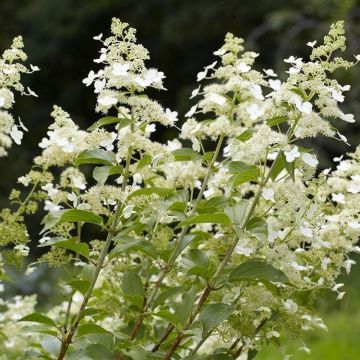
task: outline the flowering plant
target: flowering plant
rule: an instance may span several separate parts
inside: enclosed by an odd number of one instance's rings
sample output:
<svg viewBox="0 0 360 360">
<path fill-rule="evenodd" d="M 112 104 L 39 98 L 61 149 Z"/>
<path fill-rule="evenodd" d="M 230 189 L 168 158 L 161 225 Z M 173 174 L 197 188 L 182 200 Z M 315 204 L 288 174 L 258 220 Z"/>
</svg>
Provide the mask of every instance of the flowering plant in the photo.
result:
<svg viewBox="0 0 360 360">
<path fill-rule="evenodd" d="M 313 149 L 303 147 L 303 139 L 324 136 L 347 143 L 346 139 L 336 128 L 337 121 L 354 122 L 354 116 L 343 112 L 338 106 L 351 86 L 342 86 L 331 76 L 336 69 L 347 69 L 358 63 L 332 55 L 339 50 L 346 50 L 343 22 L 333 24 L 322 45 L 307 43 L 312 49 L 309 62 L 292 56 L 284 61 L 290 65 L 283 83 L 272 69 L 254 70 L 256 53 L 244 50 L 243 40 L 228 33 L 222 47 L 213 53 L 218 59 L 198 74 L 199 87 L 192 92 L 190 99 L 199 98 L 187 113 L 178 137 L 164 144 L 151 140 L 158 124 L 176 127 L 178 113 L 162 106 L 144 93 L 149 88 L 164 90 L 162 72 L 145 66 L 149 51 L 136 42 L 135 29 L 113 18 L 110 37 L 104 39 L 102 34 L 93 38 L 102 44 L 99 57 L 93 61 L 101 68 L 89 73 L 82 83 L 93 87 L 97 98 L 96 111 L 104 115 L 87 130 L 81 130 L 64 110 L 55 105 L 52 114 L 54 121 L 39 145 L 42 150 L 29 173 L 18 180 L 28 190 L 26 196 L 14 189 L 9 196 L 17 209 L 3 209 L 0 214 L 0 240 L 3 264 L 19 264 L 29 253 L 26 218 L 41 206 L 46 212 L 37 246 L 46 251 L 25 270 L 30 274 L 41 263 L 65 269 L 59 286 L 64 298 L 45 314 L 35 311 L 36 296 L 16 298 L 2 302 L 2 342 L 6 358 L 85 359 L 234 359 L 246 353 L 251 360 L 265 343 L 274 342 L 280 345 L 287 335 L 297 340 L 304 331 L 327 327 L 312 309 L 312 303 L 321 289 L 332 289 L 340 300 L 345 295 L 336 279 L 344 267 L 348 273 L 354 263 L 348 254 L 360 251 L 356 245 L 360 232 L 360 147 L 344 159 L 339 157 L 336 169 L 316 173 L 318 161 Z M 13 139 L 18 144 L 23 134 L 7 111 L 14 101 L 11 87 L 27 95 L 20 83 L 20 73 L 38 70 L 34 65 L 28 70 L 16 60 L 26 60 L 18 37 L 0 61 L 0 150 L 2 156 Z M 1 275 L 4 281 L 9 278 L 3 268 Z M 310 351 L 302 342 L 301 350 Z"/>
</svg>

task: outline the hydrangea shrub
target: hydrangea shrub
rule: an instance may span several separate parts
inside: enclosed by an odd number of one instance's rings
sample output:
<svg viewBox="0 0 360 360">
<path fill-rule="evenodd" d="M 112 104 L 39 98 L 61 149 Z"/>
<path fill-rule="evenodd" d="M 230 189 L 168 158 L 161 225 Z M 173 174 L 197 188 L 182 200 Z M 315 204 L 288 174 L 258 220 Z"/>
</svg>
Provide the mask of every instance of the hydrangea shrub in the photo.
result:
<svg viewBox="0 0 360 360">
<path fill-rule="evenodd" d="M 39 210 L 46 212 L 37 244 L 44 253 L 26 268 L 27 275 L 44 263 L 51 269 L 64 268 L 59 287 L 63 298 L 45 314 L 37 311 L 35 295 L 2 301 L 0 318 L 2 359 L 17 359 L 235 359 L 245 355 L 252 360 L 265 344 L 273 342 L 279 345 L 279 352 L 288 357 L 282 342 L 288 337 L 298 342 L 301 350 L 310 351 L 300 339 L 303 332 L 326 326 L 313 310 L 314 300 L 322 289 L 331 289 L 340 301 L 345 293 L 336 279 L 343 270 L 349 273 L 352 265 L 351 252 L 359 252 L 360 216 L 360 147 L 345 157 L 338 158 L 335 169 L 317 172 L 318 159 L 312 148 L 304 147 L 303 139 L 325 136 L 347 143 L 346 139 L 337 129 L 338 122 L 354 123 L 354 115 L 343 112 L 340 106 L 351 86 L 339 84 L 332 74 L 339 69 L 349 69 L 360 61 L 358 54 L 352 62 L 338 56 L 346 48 L 343 22 L 333 24 L 321 45 L 310 42 L 311 53 L 309 61 L 292 56 L 284 60 L 289 65 L 285 81 L 281 81 L 272 69 L 256 70 L 257 52 L 245 51 L 243 40 L 228 33 L 222 47 L 213 53 L 218 59 L 197 74 L 198 87 L 191 94 L 191 104 L 180 129 L 177 125 L 178 113 L 162 106 L 145 94 L 148 89 L 165 90 L 163 73 L 146 65 L 150 53 L 136 41 L 134 28 L 113 18 L 110 37 L 94 36 L 101 46 L 95 67 L 82 82 L 93 87 L 97 98 L 96 111 L 103 115 L 88 130 L 81 130 L 61 107 L 55 105 L 51 114 L 54 121 L 39 145 L 42 150 L 28 173 L 20 178 L 21 190 L 13 189 L 9 197 L 14 206 L 0 211 L 1 279 L 7 282 L 6 265 L 20 265 L 30 251 L 27 218 Z M 39 70 L 36 66 L 25 67 L 21 62 L 26 60 L 21 39 L 17 38 L 0 60 L 0 155 L 5 156 L 12 139 L 19 144 L 25 128 L 21 122 L 17 125 L 8 111 L 13 105 L 13 89 L 28 95 L 37 95 L 29 89 L 24 92 L 19 75 Z M 178 137 L 164 144 L 151 140 L 158 124 L 179 129 Z"/>
</svg>

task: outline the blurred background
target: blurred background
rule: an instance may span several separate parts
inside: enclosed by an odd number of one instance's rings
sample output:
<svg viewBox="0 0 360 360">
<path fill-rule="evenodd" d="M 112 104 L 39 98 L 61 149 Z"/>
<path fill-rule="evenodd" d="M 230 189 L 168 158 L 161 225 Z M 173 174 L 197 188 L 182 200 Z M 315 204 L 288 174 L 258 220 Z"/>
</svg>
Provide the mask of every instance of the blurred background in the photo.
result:
<svg viewBox="0 0 360 360">
<path fill-rule="evenodd" d="M 353 54 L 360 54 L 360 4 L 358 0 L 259 0 L 255 1 L 233 0 L 83 0 L 0 0 L 0 51 L 8 48 L 14 35 L 23 35 L 29 62 L 40 67 L 42 71 L 26 77 L 23 82 L 38 94 L 39 98 L 17 96 L 16 100 L 15 115 L 20 117 L 30 131 L 25 137 L 21 148 L 13 144 L 8 157 L 0 160 L 0 208 L 8 205 L 7 197 L 17 178 L 29 170 L 32 159 L 40 150 L 37 145 L 44 136 L 51 121 L 49 116 L 53 104 L 61 105 L 81 128 L 86 128 L 100 117 L 94 112 L 95 97 L 91 89 L 84 86 L 81 81 L 95 65 L 92 60 L 97 57 L 100 44 L 91 38 L 102 32 L 108 35 L 111 18 L 115 16 L 138 29 L 138 40 L 149 49 L 151 56 L 150 65 L 164 72 L 166 76 L 165 85 L 168 91 L 153 94 L 163 105 L 179 112 L 181 119 L 189 107 L 189 95 L 196 86 L 196 75 L 203 67 L 214 61 L 213 51 L 221 46 L 226 32 L 230 31 L 246 40 L 247 49 L 261 53 L 257 63 L 258 69 L 272 68 L 280 75 L 284 69 L 283 59 L 291 55 L 307 58 L 311 49 L 305 45 L 308 41 L 321 40 L 332 22 L 345 19 L 348 39 L 347 57 L 353 60 Z M 349 277 L 345 277 L 339 282 L 346 282 L 347 295 L 341 303 L 334 301 L 335 294 L 324 294 L 326 301 L 319 299 L 318 306 L 329 327 L 328 333 L 315 332 L 307 339 L 312 351 L 311 355 L 296 353 L 293 359 L 316 359 L 353 360 L 360 359 L 360 263 Z M 351 151 L 360 142 L 359 119 L 356 124 L 345 128 L 342 122 L 337 125 L 349 139 L 352 148 L 338 142 L 325 139 L 317 139 L 315 145 L 320 156 L 321 169 L 330 166 L 333 157 L 346 151 Z M 345 111 L 360 115 L 360 67 L 344 73 L 335 73 L 336 77 L 344 84 L 350 84 L 352 88 L 344 104 Z M 40 295 L 44 306 L 49 305 L 52 279 L 44 272 L 35 274 L 30 280 L 22 281 L 11 293 L 30 293 L 37 291 Z M 279 351 L 275 348 L 269 348 L 258 359 L 280 359 Z M 30 230 L 36 243 L 38 236 L 38 219 L 34 219 Z M 158 135 L 160 141 L 172 138 L 175 134 L 164 129 Z M 289 347 L 293 350 L 299 347 L 298 343 Z"/>
</svg>

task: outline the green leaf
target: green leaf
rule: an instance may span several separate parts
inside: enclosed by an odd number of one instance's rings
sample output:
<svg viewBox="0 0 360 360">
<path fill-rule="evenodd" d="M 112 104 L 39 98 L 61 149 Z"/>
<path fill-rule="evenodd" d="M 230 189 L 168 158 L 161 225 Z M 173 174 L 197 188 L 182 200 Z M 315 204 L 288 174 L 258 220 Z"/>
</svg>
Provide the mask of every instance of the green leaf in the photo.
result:
<svg viewBox="0 0 360 360">
<path fill-rule="evenodd" d="M 178 248 L 178 254 L 179 254 L 193 241 L 196 237 L 196 235 L 190 234 L 189 235 L 185 235 L 182 239 L 180 244 Z"/>
<path fill-rule="evenodd" d="M 201 321 L 203 326 L 203 334 L 204 336 L 225 320 L 232 314 L 234 310 L 233 306 L 226 304 L 221 303 L 212 304 L 206 305 L 200 313 L 199 317 L 199 321 Z"/>
<path fill-rule="evenodd" d="M 272 166 L 271 174 L 270 175 L 272 180 L 275 181 L 278 176 L 285 167 L 285 159 L 283 151 L 280 151 L 280 152 L 274 161 L 273 165 Z"/>
<path fill-rule="evenodd" d="M 246 142 L 247 141 L 253 136 L 254 130 L 250 129 L 248 129 L 246 130 L 237 137 L 235 138 L 243 142 Z"/>
<path fill-rule="evenodd" d="M 304 100 L 306 101 L 307 100 L 307 96 L 305 92 L 302 89 L 298 88 L 292 88 L 291 91 L 298 95 Z"/>
<path fill-rule="evenodd" d="M 224 211 L 231 221 L 233 223 L 239 226 L 242 226 L 247 214 L 248 202 L 247 200 L 241 200 L 240 202 L 232 206 L 229 206 L 225 207 Z"/>
<path fill-rule="evenodd" d="M 102 217 L 91 212 L 92 211 L 73 209 L 69 209 L 71 210 L 65 210 L 62 214 L 58 223 L 58 225 L 68 222 L 84 222 L 91 223 L 99 225 L 102 225 L 103 221 Z"/>
<path fill-rule="evenodd" d="M 257 355 L 258 351 L 255 349 L 250 349 L 248 352 L 247 360 L 251 360 L 255 358 Z"/>
<path fill-rule="evenodd" d="M 192 312 L 196 298 L 197 298 L 197 293 L 194 289 L 189 291 L 183 295 L 181 301 L 174 304 L 174 309 L 177 316 L 181 325 L 184 325 L 186 321 Z"/>
<path fill-rule="evenodd" d="M 39 233 L 41 234 L 53 227 L 59 222 L 61 217 L 65 210 L 61 210 L 57 211 L 49 212 L 43 219 L 41 223 L 42 224 L 44 224 L 44 226 L 41 232 Z"/>
<path fill-rule="evenodd" d="M 288 173 L 294 182 L 295 180 L 295 174 L 294 176 L 295 168 L 295 161 L 291 162 L 292 163 L 287 162 L 285 157 L 284 155 L 285 167 Z"/>
<path fill-rule="evenodd" d="M 123 167 L 119 165 L 115 165 L 117 166 L 107 166 L 95 167 L 93 171 L 93 177 L 97 182 L 99 184 L 103 186 L 110 175 L 119 175 L 122 173 Z"/>
<path fill-rule="evenodd" d="M 79 238 L 74 238 L 66 240 L 67 239 L 59 238 L 54 238 L 44 243 L 39 245 L 38 247 L 51 246 L 59 247 L 67 249 L 75 252 L 87 258 L 89 257 L 89 248 L 88 244 L 84 243 L 82 243 L 75 241 Z"/>
<path fill-rule="evenodd" d="M 220 224 L 224 226 L 229 226 L 231 223 L 229 217 L 223 213 L 214 213 L 212 214 L 201 214 L 190 217 L 187 219 L 179 223 L 178 226 L 179 227 L 186 225 L 191 225 L 203 223 L 209 223 Z"/>
<path fill-rule="evenodd" d="M 288 121 L 288 117 L 286 116 L 278 116 L 271 118 L 267 120 L 267 125 L 271 127 L 278 125 L 287 121 Z"/>
<path fill-rule="evenodd" d="M 180 148 L 182 149 L 177 149 L 173 151 L 172 152 L 173 156 L 174 156 L 176 161 L 189 161 L 193 160 L 200 159 L 201 155 L 193 150 L 194 149 L 188 148 Z"/>
<path fill-rule="evenodd" d="M 234 175 L 232 179 L 232 187 L 235 187 L 240 185 L 249 181 L 253 181 L 257 180 L 260 175 L 260 171 L 257 167 L 253 167 L 253 168 L 248 169 L 238 173 L 239 174 Z"/>
<path fill-rule="evenodd" d="M 151 187 L 149 188 L 145 188 L 137 190 L 132 193 L 128 196 L 128 199 L 130 199 L 137 196 L 146 195 L 157 194 L 162 197 L 164 197 L 174 191 L 174 189 L 161 188 L 155 187 Z"/>
<path fill-rule="evenodd" d="M 89 334 L 95 334 L 93 333 L 100 334 L 108 334 L 109 332 L 102 327 L 96 324 L 92 323 L 87 323 L 89 324 L 85 324 L 79 325 L 77 332 L 77 336 L 80 337 L 85 336 Z"/>
<path fill-rule="evenodd" d="M 176 313 L 171 313 L 170 311 L 166 310 L 161 310 L 153 314 L 155 316 L 163 319 L 169 322 L 175 326 L 176 328 L 179 322 L 179 321 L 178 317 Z"/>
<path fill-rule="evenodd" d="M 185 210 L 187 205 L 185 202 L 182 202 L 176 201 L 169 206 L 167 210 L 172 211 L 181 212 L 182 214 Z"/>
<path fill-rule="evenodd" d="M 228 165 L 228 167 L 231 173 L 236 174 L 242 172 L 242 171 L 254 168 L 254 166 L 246 164 L 246 163 L 239 161 L 231 161 Z"/>
<path fill-rule="evenodd" d="M 79 291 L 83 296 L 86 293 L 90 286 L 90 281 L 86 280 L 74 280 L 67 283 L 73 290 Z"/>
<path fill-rule="evenodd" d="M 187 252 L 186 257 L 186 258 L 192 262 L 192 263 L 201 267 L 208 267 L 210 263 L 209 264 L 209 259 L 205 252 L 202 251 L 198 249 L 191 249 Z"/>
<path fill-rule="evenodd" d="M 250 232 L 259 240 L 264 241 L 267 239 L 268 235 L 268 226 L 266 222 L 266 221 L 261 218 L 257 217 L 253 217 L 246 225 L 246 230 Z"/>
<path fill-rule="evenodd" d="M 21 320 L 18 321 L 28 321 L 45 324 L 51 326 L 56 327 L 56 323 L 50 318 L 40 313 L 36 312 L 19 319 Z"/>
<path fill-rule="evenodd" d="M 142 307 L 144 300 L 144 288 L 140 277 L 135 271 L 131 270 L 126 270 L 124 273 L 122 283 L 122 290 L 126 299 L 133 304 L 137 305 L 140 309 Z"/>
<path fill-rule="evenodd" d="M 74 209 L 67 210 L 63 210 L 49 213 L 48 215 L 44 217 L 43 221 L 42 221 L 45 225 L 41 232 L 42 233 L 56 225 L 58 225 L 69 222 L 82 222 L 93 223 L 100 226 L 103 224 L 103 218 L 100 216 L 95 214 L 90 211 Z"/>
<path fill-rule="evenodd" d="M 137 165 L 136 170 L 135 172 L 139 171 L 148 165 L 151 164 L 152 160 L 152 157 L 149 155 L 145 155 L 138 161 Z"/>
<path fill-rule="evenodd" d="M 140 239 L 134 239 L 130 237 L 124 236 L 116 236 L 113 240 L 119 244 L 114 250 L 110 255 L 110 258 L 114 258 L 116 255 L 124 253 L 133 251 L 135 252 L 140 251 L 150 256 L 155 259 L 157 258 L 157 251 L 155 247 L 149 241 Z"/>
<path fill-rule="evenodd" d="M 163 289 L 157 297 L 155 301 L 154 302 L 153 308 L 155 308 L 159 305 L 165 304 L 164 303 L 165 301 L 179 294 L 186 292 L 187 287 L 183 286 L 178 286 L 180 287 L 175 287 Z"/>
<path fill-rule="evenodd" d="M 120 119 L 116 117 L 108 116 L 100 119 L 91 125 L 87 130 L 90 131 L 94 130 L 99 127 L 108 125 L 109 124 L 116 123 L 120 121 Z"/>
<path fill-rule="evenodd" d="M 214 153 L 214 151 L 208 151 L 210 152 L 206 152 L 202 157 L 202 161 L 205 162 L 209 162 L 213 159 Z"/>
<path fill-rule="evenodd" d="M 39 325 L 34 325 L 32 326 L 25 326 L 21 328 L 21 332 L 23 333 L 27 333 L 31 334 L 36 333 L 40 333 L 55 337 L 59 336 L 58 335 L 58 332 L 53 330 L 50 330 L 47 326 Z"/>
<path fill-rule="evenodd" d="M 86 150 L 80 153 L 77 158 L 74 162 L 74 165 L 77 166 L 83 164 L 99 164 L 111 166 L 116 164 L 117 163 L 115 154 L 113 152 L 104 150 L 102 149 L 97 149 L 93 150 Z"/>
<path fill-rule="evenodd" d="M 130 350 L 121 349 L 123 350 L 121 350 L 123 354 L 129 357 L 133 360 L 149 360 L 153 358 L 153 357 L 150 358 L 151 353 L 147 352 L 145 349 L 138 345 L 134 345 L 136 346 L 131 346 Z"/>
<path fill-rule="evenodd" d="M 228 202 L 228 198 L 227 198 L 224 196 L 215 196 L 217 197 L 213 197 L 210 199 L 205 201 L 204 206 L 209 207 L 214 207 L 219 209 L 223 209 L 224 207 Z"/>
<path fill-rule="evenodd" d="M 116 123 L 120 123 L 121 127 L 124 127 L 132 123 L 131 119 L 120 118 L 109 116 L 102 118 L 96 122 L 87 129 L 89 131 L 95 130 L 97 128 L 111 124 Z"/>
<path fill-rule="evenodd" d="M 232 271 L 229 276 L 229 282 L 240 281 L 263 281 L 261 280 L 276 282 L 288 282 L 287 276 L 280 270 L 275 268 L 271 265 L 261 260 L 250 260 L 241 264 Z"/>
</svg>

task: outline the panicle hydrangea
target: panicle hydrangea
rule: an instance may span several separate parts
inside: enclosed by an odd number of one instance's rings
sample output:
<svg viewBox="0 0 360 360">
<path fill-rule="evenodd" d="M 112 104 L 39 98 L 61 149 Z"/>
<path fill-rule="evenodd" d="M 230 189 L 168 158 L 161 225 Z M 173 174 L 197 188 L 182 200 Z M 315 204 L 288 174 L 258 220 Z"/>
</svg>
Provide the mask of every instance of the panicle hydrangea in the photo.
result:
<svg viewBox="0 0 360 360">
<path fill-rule="evenodd" d="M 13 106 L 14 102 L 14 90 L 24 95 L 28 95 L 37 96 L 32 90 L 27 87 L 26 91 L 20 81 L 23 73 L 31 73 L 40 69 L 32 64 L 29 69 L 25 65 L 21 64 L 27 60 L 27 56 L 23 49 L 24 46 L 21 35 L 14 39 L 10 48 L 4 51 L 0 59 L 0 157 L 6 156 L 7 152 L 6 149 L 10 147 L 13 140 L 16 144 L 20 144 L 23 136 L 23 131 L 28 131 L 19 118 L 19 124 L 16 124 L 14 118 L 9 112 Z"/>
<path fill-rule="evenodd" d="M 28 237 L 22 214 L 33 212 L 39 200 L 44 200 L 44 229 L 38 246 L 51 246 L 37 261 L 54 268 L 73 263 L 72 281 L 61 284 L 62 291 L 70 300 L 55 307 L 47 314 L 60 325 L 62 346 L 67 341 L 76 355 L 80 352 L 73 338 L 77 325 L 97 325 L 112 333 L 122 353 L 131 356 L 128 346 L 142 354 L 160 347 L 162 351 L 171 351 L 168 342 L 179 338 L 178 356 L 185 357 L 198 350 L 201 357 L 227 348 L 236 356 L 270 342 L 281 343 L 286 336 L 298 341 L 303 331 L 325 327 L 322 320 L 312 313 L 311 303 L 321 289 L 331 289 L 340 300 L 346 293 L 336 279 L 342 270 L 349 273 L 354 263 L 350 256 L 351 251 L 360 252 L 357 242 L 360 235 L 360 147 L 346 159 L 338 158 L 336 169 L 315 176 L 318 160 L 313 151 L 302 146 L 302 139 L 320 134 L 346 141 L 330 122 L 329 117 L 353 123 L 353 115 L 344 113 L 339 107 L 349 86 L 340 84 L 329 76 L 335 69 L 352 67 L 355 63 L 331 56 L 335 51 L 346 49 L 342 21 L 333 25 L 323 44 L 310 43 L 312 50 L 309 62 L 292 56 L 284 60 L 289 66 L 287 79 L 282 83 L 272 69 L 254 70 L 257 53 L 245 51 L 242 39 L 227 33 L 224 45 L 213 53 L 220 59 L 205 67 L 196 77 L 200 85 L 190 95 L 201 99 L 188 111 L 179 138 L 191 141 L 192 149 L 184 147 L 177 138 L 164 145 L 151 140 L 157 124 L 175 125 L 177 113 L 163 107 L 142 93 L 147 88 L 163 89 L 163 73 L 147 67 L 148 51 L 136 41 L 135 30 L 113 18 L 110 37 L 104 40 L 102 34 L 94 38 L 103 44 L 95 63 L 103 65 L 98 72 L 91 71 L 83 81 L 86 86 L 93 84 L 97 97 L 96 111 L 107 114 L 114 109 L 117 117 L 104 117 L 86 131 L 80 130 L 65 111 L 55 106 L 52 115 L 55 120 L 40 145 L 44 152 L 35 159 L 36 167 L 18 181 L 27 188 L 31 183 L 30 202 L 22 201 L 19 191 L 13 191 L 9 197 L 21 207 L 15 214 L 6 209 L 1 212 L 0 241 L 2 246 L 15 245 L 2 259 L 26 256 Z M 82 229 L 87 222 L 99 225 L 100 230 L 95 239 L 84 238 Z M 207 311 L 214 308 L 222 320 L 209 328 Z M 159 330 L 169 336 L 174 329 L 173 335 L 156 344 Z M 124 328 L 131 328 L 132 335 L 122 344 Z M 208 151 L 208 140 L 217 142 L 215 151 Z M 83 164 L 94 166 L 92 179 Z M 307 352 L 307 346 L 301 343 L 301 349 Z M 136 333 L 141 327 L 144 336 Z M 66 322 L 75 315 L 71 325 Z M 110 124 L 113 130 L 103 129 Z M 90 292 L 83 290 L 91 285 Z"/>
<path fill-rule="evenodd" d="M 35 158 L 34 163 L 46 168 L 56 165 L 57 166 L 61 166 L 74 160 L 81 151 L 85 150 L 88 146 L 86 140 L 87 133 L 83 130 L 79 130 L 78 126 L 71 120 L 70 115 L 58 106 L 54 106 L 53 111 L 51 115 L 54 119 L 54 123 L 49 126 L 49 130 L 47 133 L 48 137 L 43 138 L 39 144 L 40 148 L 44 149 L 41 155 Z"/>
</svg>

